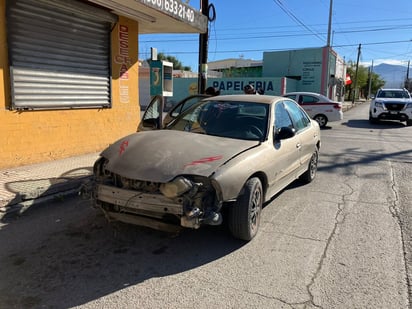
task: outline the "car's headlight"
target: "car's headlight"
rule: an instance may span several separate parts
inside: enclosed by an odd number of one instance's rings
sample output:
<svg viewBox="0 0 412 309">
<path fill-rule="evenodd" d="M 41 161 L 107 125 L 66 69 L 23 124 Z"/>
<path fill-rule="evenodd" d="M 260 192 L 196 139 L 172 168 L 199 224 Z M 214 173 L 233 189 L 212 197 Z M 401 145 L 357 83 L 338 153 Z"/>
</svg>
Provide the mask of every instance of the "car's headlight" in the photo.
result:
<svg viewBox="0 0 412 309">
<path fill-rule="evenodd" d="M 412 108 L 412 103 L 408 103 L 406 106 L 406 108 Z"/>
<path fill-rule="evenodd" d="M 375 107 L 379 107 L 384 108 L 384 106 L 382 102 L 375 102 Z"/>
<path fill-rule="evenodd" d="M 163 184 L 161 184 L 159 189 L 163 195 L 169 198 L 172 198 L 180 196 L 191 189 L 193 186 L 192 182 L 191 182 L 187 179 L 183 177 L 177 177 L 177 178 L 170 182 Z"/>
</svg>

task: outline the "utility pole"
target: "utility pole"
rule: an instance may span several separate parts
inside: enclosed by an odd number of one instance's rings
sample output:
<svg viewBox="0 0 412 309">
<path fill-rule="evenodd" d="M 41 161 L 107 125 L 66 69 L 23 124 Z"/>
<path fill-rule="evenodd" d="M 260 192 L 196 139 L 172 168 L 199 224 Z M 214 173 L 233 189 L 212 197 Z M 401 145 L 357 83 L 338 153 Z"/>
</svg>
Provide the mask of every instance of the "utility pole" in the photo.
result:
<svg viewBox="0 0 412 309">
<path fill-rule="evenodd" d="M 358 51 L 356 67 L 355 76 L 354 88 L 352 101 L 352 105 L 354 105 L 355 98 L 357 89 L 358 71 L 359 67 L 359 63 L 361 51 L 361 44 L 359 44 Z"/>
<path fill-rule="evenodd" d="M 371 87 L 372 81 L 373 65 L 373 59 L 372 62 L 370 69 L 369 67 L 369 78 L 368 93 L 368 99 L 372 98 L 371 97 Z"/>
<path fill-rule="evenodd" d="M 412 90 L 411 87 L 412 86 L 409 77 L 410 64 L 410 60 L 409 59 L 408 63 L 406 75 L 406 79 L 404 83 L 404 87 L 409 91 L 411 91 Z"/>
<path fill-rule="evenodd" d="M 333 4 L 333 0 L 330 0 L 329 17 L 328 25 L 327 42 L 327 47 L 330 47 L 331 45 L 331 36 L 332 20 Z"/>
<path fill-rule="evenodd" d="M 323 78 L 324 84 L 325 85 L 322 90 L 323 94 L 328 97 L 331 97 L 331 94 L 329 92 L 330 72 L 329 61 L 330 63 L 331 45 L 331 34 L 332 22 L 333 0 L 330 0 L 329 16 L 328 21 L 328 30 L 326 46 L 327 56 L 327 63 L 322 64 L 326 67 L 325 73 Z"/>
<path fill-rule="evenodd" d="M 199 62 L 198 75 L 198 93 L 201 94 L 205 93 L 206 86 L 207 80 L 207 72 L 208 40 L 208 26 L 206 32 L 199 35 L 199 59 L 198 64 Z M 201 10 L 202 14 L 208 18 L 209 13 L 208 10 L 209 4 L 208 0 L 201 0 Z"/>
</svg>

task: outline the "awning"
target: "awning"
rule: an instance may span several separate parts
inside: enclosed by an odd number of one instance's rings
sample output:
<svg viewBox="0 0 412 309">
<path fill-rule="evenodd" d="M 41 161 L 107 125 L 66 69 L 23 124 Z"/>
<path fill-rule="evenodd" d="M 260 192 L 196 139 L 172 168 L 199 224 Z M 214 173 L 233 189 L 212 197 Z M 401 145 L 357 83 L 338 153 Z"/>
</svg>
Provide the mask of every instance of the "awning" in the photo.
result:
<svg viewBox="0 0 412 309">
<path fill-rule="evenodd" d="M 108 9 L 114 14 L 124 16 L 139 22 L 139 34 L 160 33 L 205 33 L 208 26 L 208 21 L 206 16 L 179 0 L 87 0 L 102 6 Z"/>
</svg>

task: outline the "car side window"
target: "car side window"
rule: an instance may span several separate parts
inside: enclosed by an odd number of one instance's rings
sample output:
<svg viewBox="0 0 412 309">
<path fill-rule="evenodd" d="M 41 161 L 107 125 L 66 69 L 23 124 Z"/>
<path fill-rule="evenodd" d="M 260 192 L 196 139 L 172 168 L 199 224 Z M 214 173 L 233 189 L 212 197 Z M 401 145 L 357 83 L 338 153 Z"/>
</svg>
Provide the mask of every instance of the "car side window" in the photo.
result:
<svg viewBox="0 0 412 309">
<path fill-rule="evenodd" d="M 176 117 L 188 109 L 193 105 L 197 103 L 201 100 L 207 97 L 209 97 L 205 95 L 195 95 L 185 99 L 185 100 L 178 103 L 171 109 L 170 113 L 172 117 Z"/>
<path fill-rule="evenodd" d="M 318 98 L 308 95 L 302 95 L 301 98 L 302 98 L 302 102 L 298 102 L 301 103 L 316 103 L 320 100 Z"/>
<path fill-rule="evenodd" d="M 275 107 L 275 130 L 279 129 L 283 127 L 288 127 L 293 128 L 293 124 L 289 114 L 286 109 L 283 103 L 284 102 L 278 102 Z"/>
<path fill-rule="evenodd" d="M 310 120 L 308 117 L 297 104 L 292 101 L 285 101 L 284 104 L 286 107 L 289 113 L 293 123 L 294 127 L 295 128 L 297 132 L 302 130 L 309 126 L 310 122 Z"/>
<path fill-rule="evenodd" d="M 285 95 L 285 97 L 293 100 L 296 100 L 296 95 Z"/>
<path fill-rule="evenodd" d="M 161 113 L 162 105 L 162 100 L 163 100 L 161 96 L 155 96 L 149 104 L 145 111 L 143 116 L 141 125 L 148 128 L 155 129 L 159 129 L 161 126 L 161 120 L 162 111 Z"/>
</svg>

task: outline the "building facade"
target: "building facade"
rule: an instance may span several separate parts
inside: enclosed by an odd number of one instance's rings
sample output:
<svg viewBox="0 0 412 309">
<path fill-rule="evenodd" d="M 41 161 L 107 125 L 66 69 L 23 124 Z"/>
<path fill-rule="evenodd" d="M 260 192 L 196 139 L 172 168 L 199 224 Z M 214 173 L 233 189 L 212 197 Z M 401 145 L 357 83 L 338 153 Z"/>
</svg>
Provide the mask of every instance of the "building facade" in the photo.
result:
<svg viewBox="0 0 412 309">
<path fill-rule="evenodd" d="M 329 47 L 311 48 L 270 52 L 264 52 L 262 61 L 247 59 L 225 59 L 208 63 L 208 70 L 207 87 L 211 86 L 217 88 L 221 94 L 242 94 L 244 85 L 251 84 L 256 89 L 260 89 L 267 95 L 282 95 L 287 92 L 302 91 L 320 93 L 336 101 L 343 101 L 346 75 L 346 65 L 343 59 Z M 166 99 L 171 105 L 175 104 L 186 97 L 198 92 L 196 78 L 175 78 L 173 96 Z"/>
<path fill-rule="evenodd" d="M 184 14 L 164 6 L 162 1 L 93 0 L 89 1 L 69 0 L 0 0 L 0 168 L 10 167 L 52 160 L 101 150 L 118 138 L 135 131 L 140 120 L 138 58 L 138 34 L 143 33 L 204 33 L 207 29 L 207 18 L 183 2 L 174 0 Z"/>
<path fill-rule="evenodd" d="M 293 91 L 304 91 L 320 93 L 334 100 L 340 101 L 343 100 L 345 80 L 346 76 L 346 65 L 343 59 L 334 51 L 329 47 L 323 47 L 319 48 L 308 48 L 304 49 L 270 52 L 264 52 L 263 57 L 263 70 L 262 77 L 277 76 L 282 76 L 291 79 L 296 80 L 296 89 Z"/>
</svg>

